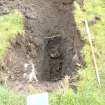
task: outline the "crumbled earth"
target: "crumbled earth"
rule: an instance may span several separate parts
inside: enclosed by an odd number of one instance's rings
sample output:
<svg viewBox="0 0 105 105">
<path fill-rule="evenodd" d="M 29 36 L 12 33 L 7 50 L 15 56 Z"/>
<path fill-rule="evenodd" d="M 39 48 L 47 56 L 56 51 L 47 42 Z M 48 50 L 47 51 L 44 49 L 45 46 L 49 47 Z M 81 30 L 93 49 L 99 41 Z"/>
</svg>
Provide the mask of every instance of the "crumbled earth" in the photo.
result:
<svg viewBox="0 0 105 105">
<path fill-rule="evenodd" d="M 71 76 L 76 70 L 76 66 L 75 66 L 77 63 L 81 65 L 83 64 L 82 58 L 80 52 L 83 44 L 81 40 L 79 31 L 76 27 L 76 25 L 73 14 L 74 7 L 73 6 L 73 1 L 75 0 L 0 0 L 0 15 L 4 15 L 9 13 L 12 9 L 17 9 L 23 13 L 24 17 L 25 34 L 23 35 L 19 33 L 16 39 L 10 41 L 12 47 L 8 48 L 8 52 L 4 60 L 1 64 L 1 73 L 3 70 L 3 73 L 7 75 L 5 76 L 4 76 L 6 83 L 10 88 L 14 88 L 19 91 L 21 90 L 25 90 L 24 87 L 28 85 L 28 77 L 27 79 L 25 75 L 29 75 L 33 67 L 29 67 L 26 71 L 24 65 L 26 64 L 30 64 L 30 60 L 34 65 L 35 63 L 35 68 L 37 77 L 40 82 L 31 81 L 33 82 L 31 84 L 35 87 L 39 87 L 44 90 L 49 90 L 49 89 L 53 90 L 55 88 L 59 86 L 59 82 L 61 82 L 57 80 L 61 80 L 65 75 L 69 75 Z M 54 81 L 52 82 L 47 82 L 49 81 Z"/>
</svg>

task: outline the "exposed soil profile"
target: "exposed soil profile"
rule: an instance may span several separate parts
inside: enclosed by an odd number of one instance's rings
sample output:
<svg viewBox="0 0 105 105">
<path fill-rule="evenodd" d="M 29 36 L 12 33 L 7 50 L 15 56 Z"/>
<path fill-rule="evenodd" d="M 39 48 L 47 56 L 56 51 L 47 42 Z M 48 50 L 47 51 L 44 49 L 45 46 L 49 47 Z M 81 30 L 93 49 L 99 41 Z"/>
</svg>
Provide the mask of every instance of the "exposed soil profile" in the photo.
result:
<svg viewBox="0 0 105 105">
<path fill-rule="evenodd" d="M 26 70 L 25 71 L 24 65 L 26 64 L 30 64 L 30 61 L 35 65 L 36 74 L 39 81 L 42 81 L 38 83 L 38 82 L 33 81 L 32 84 L 34 84 L 37 88 L 37 86 L 46 90 L 46 88 L 52 87 L 52 90 L 53 88 L 58 86 L 56 82 L 52 83 L 53 82 L 47 82 L 47 86 L 46 87 L 46 82 L 43 81 L 54 81 L 60 80 L 66 75 L 72 75 L 76 70 L 76 66 L 75 68 L 76 63 L 80 63 L 81 64 L 83 63 L 82 58 L 80 52 L 82 48 L 83 44 L 82 40 L 81 39 L 80 34 L 76 26 L 73 13 L 74 8 L 73 5 L 73 0 L 0 0 L 0 15 L 7 14 L 8 14 L 10 10 L 14 9 L 18 9 L 19 10 L 23 13 L 24 17 L 24 21 L 25 33 L 24 35 L 18 35 L 16 39 L 17 40 L 12 41 L 11 44 L 11 48 L 9 48 L 8 53 L 5 60 L 4 61 L 1 65 L 2 70 L 4 71 L 3 73 L 7 75 L 10 82 L 7 82 L 8 85 L 14 89 L 15 85 L 20 84 L 21 85 L 17 90 L 28 84 L 28 80 L 29 79 L 25 78 L 31 71 L 32 67 L 29 65 L 28 69 Z"/>
</svg>

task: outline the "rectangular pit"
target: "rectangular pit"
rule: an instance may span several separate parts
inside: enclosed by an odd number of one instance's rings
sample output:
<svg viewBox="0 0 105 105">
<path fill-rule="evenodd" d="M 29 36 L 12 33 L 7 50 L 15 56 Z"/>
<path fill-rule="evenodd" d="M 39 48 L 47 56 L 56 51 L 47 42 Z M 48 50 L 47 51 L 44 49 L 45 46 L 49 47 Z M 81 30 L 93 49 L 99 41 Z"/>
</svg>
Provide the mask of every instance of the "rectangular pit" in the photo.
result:
<svg viewBox="0 0 105 105">
<path fill-rule="evenodd" d="M 49 37 L 45 38 L 44 42 L 45 46 L 44 50 L 44 54 L 43 69 L 41 74 L 42 74 L 41 78 L 42 76 L 43 80 L 54 81 L 58 80 L 62 78 L 62 72 L 63 58 L 64 60 L 63 56 L 62 43 L 62 37 L 60 36 L 51 36 L 53 37 Z"/>
</svg>

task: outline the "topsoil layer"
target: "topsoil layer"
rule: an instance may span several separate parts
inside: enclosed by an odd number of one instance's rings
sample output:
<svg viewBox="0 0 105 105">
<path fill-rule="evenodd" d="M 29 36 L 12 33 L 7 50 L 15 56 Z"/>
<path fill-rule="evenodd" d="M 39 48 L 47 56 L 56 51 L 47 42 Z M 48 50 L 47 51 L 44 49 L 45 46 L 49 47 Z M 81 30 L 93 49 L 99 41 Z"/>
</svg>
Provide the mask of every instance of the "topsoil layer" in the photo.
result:
<svg viewBox="0 0 105 105">
<path fill-rule="evenodd" d="M 28 65 L 30 61 L 34 63 L 37 73 L 37 79 L 43 82 L 36 82 L 34 81 L 31 83 L 36 87 L 41 88 L 46 90 L 50 88 L 54 89 L 54 87 L 56 88 L 57 87 L 59 82 L 44 82 L 45 81 L 55 81 L 60 80 L 66 75 L 72 75 L 76 69 L 75 65 L 78 64 L 76 63 L 82 64 L 82 60 L 80 52 L 82 45 L 80 34 L 76 26 L 73 13 L 74 8 L 73 5 L 73 0 L 0 0 L 0 15 L 4 15 L 9 13 L 12 9 L 17 9 L 23 13 L 24 17 L 25 34 L 23 35 L 18 34 L 16 40 L 11 41 L 11 47 L 9 48 L 7 56 L 1 64 L 1 72 L 2 76 L 1 80 L 5 78 L 5 77 L 9 80 L 5 83 L 12 88 L 16 88 L 18 91 L 23 90 L 26 85 L 28 84 L 28 80 L 24 76 L 24 75 L 28 75 L 31 71 L 32 68 L 30 66 L 27 71 L 26 69 L 25 71 L 24 64 L 28 63 Z"/>
</svg>

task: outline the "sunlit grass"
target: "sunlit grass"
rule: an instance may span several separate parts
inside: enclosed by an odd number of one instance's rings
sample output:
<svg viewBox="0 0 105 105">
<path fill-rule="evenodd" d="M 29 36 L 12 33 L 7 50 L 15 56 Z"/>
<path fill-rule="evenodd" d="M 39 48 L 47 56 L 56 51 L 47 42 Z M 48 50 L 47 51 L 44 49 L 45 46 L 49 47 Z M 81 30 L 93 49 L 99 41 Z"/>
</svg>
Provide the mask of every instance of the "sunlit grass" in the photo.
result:
<svg viewBox="0 0 105 105">
<path fill-rule="evenodd" d="M 9 45 L 9 40 L 16 37 L 17 34 L 23 32 L 23 18 L 21 13 L 16 10 L 12 10 L 14 11 L 10 11 L 12 12 L 7 15 L 1 16 L 0 17 L 0 58 L 4 56 Z"/>
<path fill-rule="evenodd" d="M 81 33 L 81 37 L 85 40 L 84 46 L 82 52 L 82 53 L 84 56 L 84 60 L 86 64 L 84 68 L 80 72 L 80 78 L 81 78 L 79 82 L 80 86 L 78 88 L 78 92 L 81 96 L 81 93 L 84 97 L 84 101 L 85 100 L 85 96 L 92 96 L 89 98 L 93 98 L 93 96 L 95 101 L 97 101 L 93 104 L 87 104 L 88 105 L 104 105 L 105 101 L 104 103 L 105 91 L 104 93 L 105 87 L 105 79 L 103 75 L 105 75 L 105 56 L 105 43 L 104 45 L 105 39 L 105 28 L 104 30 L 105 24 L 105 13 L 104 15 L 105 7 L 105 1 L 103 0 L 85 0 L 85 3 L 83 8 L 81 9 L 77 3 L 75 3 L 75 6 L 76 8 L 74 12 L 75 14 L 75 18 L 77 25 L 77 29 L 78 27 Z M 92 38 L 95 52 L 96 58 L 101 80 L 101 87 L 99 86 L 96 78 L 95 69 L 93 63 L 92 55 L 90 46 L 88 40 L 87 34 L 85 30 L 85 26 L 84 21 L 86 18 L 88 21 L 89 22 L 94 21 L 95 16 L 101 18 L 98 20 L 96 20 L 95 24 L 90 24 L 89 27 L 92 34 Z M 90 102 L 92 103 L 94 101 Z M 100 100 L 100 104 L 99 102 Z"/>
<path fill-rule="evenodd" d="M 13 92 L 9 90 L 2 87 L 0 87 L 0 105 L 25 105 L 26 102 L 24 101 L 26 101 L 24 96 L 20 96 L 20 95 Z"/>
</svg>

